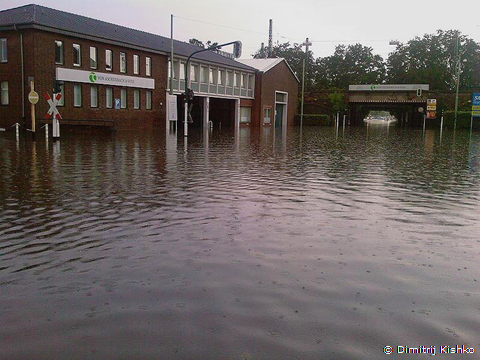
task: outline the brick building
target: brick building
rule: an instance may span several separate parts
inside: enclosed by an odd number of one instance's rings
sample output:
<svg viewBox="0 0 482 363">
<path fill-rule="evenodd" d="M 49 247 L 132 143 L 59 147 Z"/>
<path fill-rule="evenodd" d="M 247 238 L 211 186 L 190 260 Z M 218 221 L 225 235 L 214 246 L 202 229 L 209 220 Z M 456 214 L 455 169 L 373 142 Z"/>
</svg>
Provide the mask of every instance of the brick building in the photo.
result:
<svg viewBox="0 0 482 363">
<path fill-rule="evenodd" d="M 113 126 L 117 129 L 146 128 L 168 125 L 168 105 L 171 42 L 168 38 L 37 5 L 26 6 L 0 11 L 0 127 L 9 127 L 18 122 L 30 129 L 30 104 L 28 100 L 30 81 L 34 80 L 35 90 L 41 97 L 36 107 L 37 126 L 45 122 L 44 116 L 48 106 L 42 95 L 52 92 L 54 83 L 61 80 L 61 102 L 58 108 L 62 116 L 61 125 L 101 125 Z M 268 84 L 274 81 L 273 89 L 281 91 L 287 87 L 276 85 L 290 82 L 275 76 L 283 73 L 282 67 L 290 67 L 281 61 L 265 74 L 259 76 L 257 68 L 212 51 L 202 52 L 192 57 L 188 76 L 184 68 L 188 56 L 201 48 L 191 44 L 174 40 L 173 94 L 177 96 L 178 114 L 183 115 L 181 95 L 184 91 L 186 77 L 195 96 L 192 113 L 195 126 L 207 125 L 209 121 L 232 126 L 250 122 L 252 113 L 254 124 L 259 125 L 260 105 L 271 101 L 276 96 Z M 290 101 L 297 99 L 290 87 Z M 264 96 L 264 89 L 274 94 Z M 287 112 L 291 121 L 291 105 Z"/>
<path fill-rule="evenodd" d="M 244 59 L 239 61 L 257 69 L 256 82 L 255 99 L 253 105 L 253 112 L 252 121 L 254 127 L 273 126 L 277 128 L 282 126 L 284 127 L 294 125 L 294 120 L 298 104 L 298 92 L 299 80 L 285 59 L 281 58 L 268 58 L 264 59 Z"/>
</svg>

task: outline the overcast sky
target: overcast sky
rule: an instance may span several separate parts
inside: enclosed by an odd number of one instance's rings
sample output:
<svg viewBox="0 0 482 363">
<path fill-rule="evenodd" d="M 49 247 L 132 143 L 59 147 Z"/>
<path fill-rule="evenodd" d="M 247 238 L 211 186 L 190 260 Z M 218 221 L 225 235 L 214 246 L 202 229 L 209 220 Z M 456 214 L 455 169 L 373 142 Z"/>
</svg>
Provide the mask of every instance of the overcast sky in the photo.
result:
<svg viewBox="0 0 482 363">
<path fill-rule="evenodd" d="M 480 43 L 480 0 L 459 0 L 455 1 L 439 0 L 244 0 L 237 1 L 223 0 L 109 0 L 33 0 L 38 4 L 169 37 L 170 33 L 170 14 L 175 14 L 174 38 L 186 41 L 193 37 L 203 41 L 227 42 L 240 39 L 243 43 L 243 58 L 249 58 L 259 47 L 261 42 L 268 43 L 269 18 L 273 19 L 273 41 L 302 43 L 307 36 L 313 41 L 312 49 L 316 58 L 332 55 L 336 44 L 352 44 L 358 42 L 364 45 L 373 47 L 374 52 L 386 58 L 394 47 L 387 44 L 391 40 L 398 40 L 404 42 L 427 33 L 433 33 L 438 29 L 457 29 Z M 32 1 L 12 0 L 1 0 L 0 10 L 32 3 Z"/>
</svg>

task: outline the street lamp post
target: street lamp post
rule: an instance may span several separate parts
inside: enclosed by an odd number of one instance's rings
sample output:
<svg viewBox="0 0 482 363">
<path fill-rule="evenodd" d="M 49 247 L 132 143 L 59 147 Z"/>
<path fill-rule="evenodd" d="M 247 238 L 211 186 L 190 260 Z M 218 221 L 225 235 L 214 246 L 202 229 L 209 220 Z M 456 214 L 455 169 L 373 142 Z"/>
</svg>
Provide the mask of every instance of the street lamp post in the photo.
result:
<svg viewBox="0 0 482 363">
<path fill-rule="evenodd" d="M 185 106 L 184 125 L 184 137 L 188 136 L 188 89 L 190 74 L 188 71 L 190 68 L 190 60 L 193 56 L 202 52 L 218 49 L 225 46 L 234 44 L 234 57 L 238 59 L 241 55 L 242 49 L 242 44 L 239 40 L 218 45 L 196 51 L 191 54 L 187 59 L 185 66 L 185 85 L 184 102 Z"/>
</svg>

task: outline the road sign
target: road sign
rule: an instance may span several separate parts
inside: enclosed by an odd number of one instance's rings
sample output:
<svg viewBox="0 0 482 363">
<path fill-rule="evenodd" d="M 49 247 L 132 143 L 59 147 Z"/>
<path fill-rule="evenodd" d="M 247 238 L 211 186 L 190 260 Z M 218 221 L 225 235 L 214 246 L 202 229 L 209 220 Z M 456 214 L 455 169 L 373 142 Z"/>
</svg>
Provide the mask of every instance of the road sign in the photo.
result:
<svg viewBox="0 0 482 363">
<path fill-rule="evenodd" d="M 39 100 L 39 95 L 35 91 L 31 91 L 28 96 L 29 102 L 33 105 L 37 104 Z"/>
<path fill-rule="evenodd" d="M 58 93 L 53 100 L 52 100 L 50 96 L 47 92 L 44 97 L 47 101 L 50 107 L 45 117 L 47 119 L 51 117 L 49 116 L 53 116 L 54 119 L 62 119 L 62 118 L 58 110 L 57 111 L 57 106 L 62 96 L 62 94 Z"/>
<path fill-rule="evenodd" d="M 423 107 L 419 107 L 418 110 L 421 114 L 422 113 L 424 112 L 424 108 Z"/>
<path fill-rule="evenodd" d="M 473 93 L 472 98 L 472 116 L 479 117 L 480 117 L 480 93 Z"/>
<path fill-rule="evenodd" d="M 429 119 L 436 119 L 436 111 L 434 110 L 428 110 L 427 113 L 426 118 Z"/>
<path fill-rule="evenodd" d="M 121 108 L 121 100 L 117 98 L 115 100 L 115 109 L 118 110 Z"/>
<path fill-rule="evenodd" d="M 435 99 L 427 99 L 427 111 L 436 111 L 436 106 L 437 100 Z"/>
<path fill-rule="evenodd" d="M 175 95 L 169 95 L 168 98 L 168 110 L 169 120 L 172 121 L 176 121 L 178 120 L 177 103 L 177 96 Z"/>
</svg>

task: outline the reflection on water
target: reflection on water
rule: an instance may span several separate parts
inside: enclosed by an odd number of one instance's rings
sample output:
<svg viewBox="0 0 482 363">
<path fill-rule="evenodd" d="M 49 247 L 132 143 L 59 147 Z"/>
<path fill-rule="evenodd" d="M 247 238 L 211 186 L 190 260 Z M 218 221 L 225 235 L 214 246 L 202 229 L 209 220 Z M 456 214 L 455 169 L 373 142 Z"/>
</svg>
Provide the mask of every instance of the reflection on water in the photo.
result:
<svg viewBox="0 0 482 363">
<path fill-rule="evenodd" d="M 245 127 L 237 131 L 191 131 L 188 139 L 164 133 L 126 133 L 95 135 L 62 135 L 61 141 L 47 144 L 42 137 L 35 143 L 21 137 L 18 147 L 14 135 L 0 134 L 0 358 L 259 358 L 385 358 L 383 346 L 462 345 L 474 347 L 479 358 L 479 134 L 445 132 L 440 142 L 438 131 L 391 128 L 304 128 L 301 136 L 299 130 L 254 132 Z"/>
</svg>

